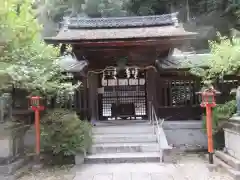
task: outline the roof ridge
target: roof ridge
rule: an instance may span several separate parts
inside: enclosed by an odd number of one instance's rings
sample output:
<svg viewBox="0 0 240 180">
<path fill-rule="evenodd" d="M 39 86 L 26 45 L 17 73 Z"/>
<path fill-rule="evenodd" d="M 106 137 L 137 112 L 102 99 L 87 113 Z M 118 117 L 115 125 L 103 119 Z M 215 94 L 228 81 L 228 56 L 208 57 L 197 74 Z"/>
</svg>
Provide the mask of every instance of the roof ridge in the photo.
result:
<svg viewBox="0 0 240 180">
<path fill-rule="evenodd" d="M 178 14 L 177 12 L 175 13 L 168 14 L 149 16 L 139 16 L 121 17 L 101 18 L 96 18 L 76 17 L 65 17 L 64 20 L 63 24 L 64 28 L 69 29 L 87 29 L 108 28 L 124 28 L 139 27 L 160 26 L 178 25 L 178 20 L 177 16 Z"/>
</svg>

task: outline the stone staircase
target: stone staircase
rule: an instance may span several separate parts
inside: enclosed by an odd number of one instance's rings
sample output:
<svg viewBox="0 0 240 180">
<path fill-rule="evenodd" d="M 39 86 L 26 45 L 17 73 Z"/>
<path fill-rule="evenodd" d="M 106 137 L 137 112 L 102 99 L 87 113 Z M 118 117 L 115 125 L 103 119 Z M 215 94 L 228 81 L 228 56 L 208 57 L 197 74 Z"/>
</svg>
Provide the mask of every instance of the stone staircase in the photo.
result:
<svg viewBox="0 0 240 180">
<path fill-rule="evenodd" d="M 160 162 L 160 147 L 157 141 L 157 137 L 154 133 L 154 127 L 147 121 L 136 122 L 132 121 L 123 121 L 119 124 L 117 121 L 112 123 L 100 123 L 96 125 L 93 129 L 94 143 L 92 147 L 91 152 L 85 159 L 85 163 L 121 163 L 152 162 Z"/>
<path fill-rule="evenodd" d="M 221 167 L 228 172 L 229 176 L 230 174 L 234 180 L 240 180 L 240 161 L 233 157 L 227 153 L 222 151 L 216 151 L 214 157 L 214 163 Z"/>
</svg>

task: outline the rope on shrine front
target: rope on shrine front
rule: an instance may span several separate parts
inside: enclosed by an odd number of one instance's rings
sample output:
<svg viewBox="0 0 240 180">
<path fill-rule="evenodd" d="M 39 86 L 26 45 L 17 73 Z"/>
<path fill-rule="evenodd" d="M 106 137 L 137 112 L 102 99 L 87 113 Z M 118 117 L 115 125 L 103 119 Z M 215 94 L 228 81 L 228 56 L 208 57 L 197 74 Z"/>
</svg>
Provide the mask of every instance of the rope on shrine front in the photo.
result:
<svg viewBox="0 0 240 180">
<path fill-rule="evenodd" d="M 117 68 L 113 66 L 109 66 L 105 68 L 98 71 L 92 71 L 94 70 L 88 71 L 88 75 L 90 73 L 100 74 L 103 73 L 107 70 L 113 70 Z M 129 68 L 136 68 L 140 70 L 144 70 L 153 69 L 156 71 L 157 71 L 156 67 L 151 65 L 150 66 L 142 67 L 134 66 L 128 67 L 127 65 L 126 69 Z"/>
</svg>

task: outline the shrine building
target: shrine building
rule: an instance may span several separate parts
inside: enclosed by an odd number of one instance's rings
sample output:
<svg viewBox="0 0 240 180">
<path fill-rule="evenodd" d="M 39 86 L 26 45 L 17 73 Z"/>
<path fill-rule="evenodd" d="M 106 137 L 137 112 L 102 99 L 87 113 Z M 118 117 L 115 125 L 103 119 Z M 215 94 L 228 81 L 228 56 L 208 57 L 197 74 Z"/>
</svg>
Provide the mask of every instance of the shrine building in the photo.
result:
<svg viewBox="0 0 240 180">
<path fill-rule="evenodd" d="M 190 74 L 189 71 L 190 66 L 198 66 L 202 59 L 207 58 L 208 54 L 185 53 L 178 51 L 183 45 L 196 38 L 197 33 L 185 30 L 177 18 L 177 13 L 154 16 L 130 17 L 106 18 L 82 18 L 76 17 L 66 18 L 63 25 L 56 37 L 45 38 L 45 42 L 53 44 L 61 44 L 61 50 L 64 55 L 67 45 L 71 45 L 72 49 L 71 56 L 77 59 L 73 62 L 65 62 L 69 65 L 65 69 L 74 75 L 74 83 L 81 82 L 81 87 L 76 92 L 76 110 L 82 119 L 88 119 L 93 122 L 120 121 L 134 121 L 149 120 L 151 115 L 151 109 L 155 110 L 157 118 L 161 119 L 165 119 L 166 128 L 176 125 L 179 129 L 186 128 L 192 128 L 196 130 L 194 135 L 192 135 L 192 141 L 197 140 L 201 145 L 207 142 L 200 137 L 204 136 L 201 131 L 202 125 L 201 118 L 203 110 L 200 106 L 199 98 L 196 93 L 201 89 L 201 82 L 199 78 Z M 180 134 L 189 137 L 189 131 L 180 131 Z M 173 135 L 169 133 L 170 137 L 179 139 L 179 133 Z"/>
</svg>

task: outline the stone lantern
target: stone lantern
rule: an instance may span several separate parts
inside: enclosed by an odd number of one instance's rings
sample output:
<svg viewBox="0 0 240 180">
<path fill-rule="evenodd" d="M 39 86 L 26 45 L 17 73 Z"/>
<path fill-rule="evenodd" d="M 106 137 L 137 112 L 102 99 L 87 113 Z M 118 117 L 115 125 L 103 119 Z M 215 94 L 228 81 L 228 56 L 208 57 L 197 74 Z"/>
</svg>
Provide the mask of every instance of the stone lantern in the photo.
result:
<svg viewBox="0 0 240 180">
<path fill-rule="evenodd" d="M 237 105 L 237 109 L 236 116 L 240 116 L 240 86 L 238 86 L 236 90 L 236 100 L 237 104 L 235 105 Z M 240 118 L 239 117 L 239 119 L 240 119 Z"/>
<path fill-rule="evenodd" d="M 240 86 L 236 87 L 238 88 L 232 90 L 231 93 L 231 94 L 236 93 L 236 105 L 237 109 L 236 114 L 232 117 L 236 120 L 239 120 L 240 122 Z"/>
<path fill-rule="evenodd" d="M 228 157 L 230 154 L 231 158 L 234 158 L 239 161 L 240 159 L 240 151 L 238 142 L 240 141 L 240 86 L 237 87 L 237 88 L 231 91 L 231 93 L 236 93 L 236 101 L 237 111 L 235 115 L 229 119 L 225 119 L 227 120 L 225 124 L 223 126 L 225 141 L 225 145 L 224 156 Z M 224 159 L 220 153 L 219 157 L 220 159 Z M 235 169 L 235 167 L 233 167 L 231 168 Z"/>
<path fill-rule="evenodd" d="M 2 179 L 12 175 L 19 168 L 24 165 L 26 158 L 25 160 L 24 153 L 24 136 L 27 129 L 27 128 L 23 123 L 15 121 L 13 117 L 12 116 L 12 99 L 10 94 L 6 93 L 1 95 L 0 98 L 0 142 L 1 146 L 0 151 L 0 179 Z"/>
</svg>

